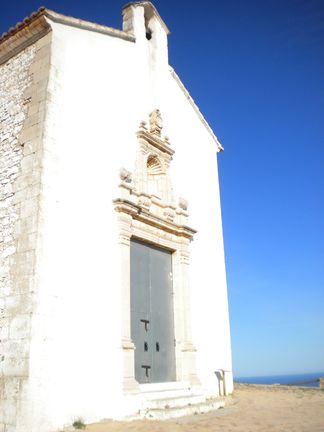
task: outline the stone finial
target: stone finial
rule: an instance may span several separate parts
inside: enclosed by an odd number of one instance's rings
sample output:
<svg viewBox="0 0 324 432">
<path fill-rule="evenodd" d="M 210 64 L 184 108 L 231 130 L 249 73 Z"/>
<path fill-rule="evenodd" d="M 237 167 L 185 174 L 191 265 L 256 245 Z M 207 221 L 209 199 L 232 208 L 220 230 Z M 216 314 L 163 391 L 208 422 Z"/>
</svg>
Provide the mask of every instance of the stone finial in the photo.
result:
<svg viewBox="0 0 324 432">
<path fill-rule="evenodd" d="M 145 130 L 147 130 L 146 126 L 146 122 L 145 121 L 141 121 L 140 124 L 140 129 Z"/>
<path fill-rule="evenodd" d="M 159 110 L 157 109 L 150 113 L 149 119 L 150 127 L 150 133 L 154 134 L 158 136 L 161 136 L 161 132 L 163 127 L 163 124 L 161 114 Z"/>
<path fill-rule="evenodd" d="M 131 183 L 132 179 L 132 175 L 130 171 L 126 170 L 125 168 L 121 168 L 119 172 L 120 179 L 125 182 L 127 183 Z"/>
<path fill-rule="evenodd" d="M 180 197 L 179 200 L 179 206 L 182 210 L 186 211 L 188 208 L 188 201 L 185 199 Z"/>
</svg>

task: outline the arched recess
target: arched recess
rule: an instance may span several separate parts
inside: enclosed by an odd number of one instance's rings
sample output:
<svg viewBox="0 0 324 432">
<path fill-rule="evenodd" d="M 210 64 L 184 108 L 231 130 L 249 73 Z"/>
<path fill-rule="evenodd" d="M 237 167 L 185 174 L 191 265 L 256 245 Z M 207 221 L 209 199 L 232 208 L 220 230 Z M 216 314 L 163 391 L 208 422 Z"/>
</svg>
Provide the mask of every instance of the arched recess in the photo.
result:
<svg viewBox="0 0 324 432">
<path fill-rule="evenodd" d="M 165 198 L 165 193 L 167 188 L 166 179 L 166 174 L 161 161 L 160 160 L 157 155 L 150 154 L 147 159 L 146 167 L 147 173 L 147 190 L 148 194 L 155 196 L 161 199 Z"/>
</svg>

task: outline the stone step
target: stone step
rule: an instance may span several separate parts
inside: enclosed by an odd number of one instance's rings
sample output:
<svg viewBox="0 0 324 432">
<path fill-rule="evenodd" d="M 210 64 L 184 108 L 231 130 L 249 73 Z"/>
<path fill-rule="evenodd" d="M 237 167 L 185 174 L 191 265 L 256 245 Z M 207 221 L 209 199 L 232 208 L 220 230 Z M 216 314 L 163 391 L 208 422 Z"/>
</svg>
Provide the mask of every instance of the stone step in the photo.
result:
<svg viewBox="0 0 324 432">
<path fill-rule="evenodd" d="M 163 393 L 167 391 L 173 391 L 177 392 L 178 391 L 189 390 L 193 389 L 189 381 L 178 381 L 176 382 L 152 383 L 144 384 L 140 384 L 139 387 L 142 394 L 151 393 Z"/>
<path fill-rule="evenodd" d="M 202 403 L 206 401 L 206 397 L 202 394 L 190 394 L 184 393 L 186 394 L 179 394 L 181 395 L 159 398 L 155 398 L 147 399 L 147 407 L 150 409 L 159 409 L 179 407 L 183 407 L 197 404 Z"/>
<path fill-rule="evenodd" d="M 224 407 L 225 403 L 223 399 L 219 398 L 214 398 L 203 401 L 205 402 L 191 404 L 189 401 L 188 405 L 180 406 L 175 406 L 167 408 L 153 408 L 144 410 L 140 412 L 140 417 L 153 420 L 164 420 L 186 416 L 206 413 L 215 410 L 219 408 Z"/>
<path fill-rule="evenodd" d="M 202 389 L 198 387 L 193 386 L 188 382 L 184 381 L 182 382 L 163 383 L 151 384 L 144 384 L 140 385 L 140 389 L 142 397 L 142 408 L 136 415 L 132 415 L 127 419 L 132 420 L 142 419 L 163 420 L 191 415 L 206 413 L 224 406 L 225 402 L 223 398 L 209 397 L 203 393 Z"/>
<path fill-rule="evenodd" d="M 184 397 L 191 396 L 195 394 L 189 382 L 183 381 L 185 382 L 160 383 L 156 384 L 148 384 L 140 385 L 140 389 L 141 393 L 145 398 L 147 400 L 154 400 L 170 398 Z"/>
</svg>

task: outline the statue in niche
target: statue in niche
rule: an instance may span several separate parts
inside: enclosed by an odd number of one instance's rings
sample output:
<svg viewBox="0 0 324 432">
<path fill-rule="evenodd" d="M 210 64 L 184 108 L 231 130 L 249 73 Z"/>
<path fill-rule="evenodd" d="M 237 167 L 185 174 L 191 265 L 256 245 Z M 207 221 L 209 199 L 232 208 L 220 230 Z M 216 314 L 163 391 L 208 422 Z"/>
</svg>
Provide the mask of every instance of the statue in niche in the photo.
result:
<svg viewBox="0 0 324 432">
<path fill-rule="evenodd" d="M 161 136 L 161 132 L 163 127 L 163 124 L 161 114 L 159 110 L 157 109 L 151 113 L 149 117 L 150 129 L 150 133 L 154 134 L 158 136 Z"/>
</svg>

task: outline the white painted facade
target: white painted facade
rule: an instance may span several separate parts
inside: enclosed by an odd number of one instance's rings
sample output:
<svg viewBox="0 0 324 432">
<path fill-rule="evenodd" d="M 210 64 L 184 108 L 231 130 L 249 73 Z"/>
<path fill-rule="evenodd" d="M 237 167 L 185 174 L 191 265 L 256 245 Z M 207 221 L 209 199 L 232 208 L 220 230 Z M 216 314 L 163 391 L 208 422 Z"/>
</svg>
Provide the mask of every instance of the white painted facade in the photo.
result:
<svg viewBox="0 0 324 432">
<path fill-rule="evenodd" d="M 162 142 L 167 134 L 173 154 L 169 170 L 174 198 L 169 200 L 178 213 L 173 223 L 192 226 L 197 232 L 190 243 L 183 244 L 190 254 L 189 261 L 184 270 L 178 267 L 180 280 L 188 286 L 181 291 L 186 297 L 177 309 L 178 334 L 177 381 L 184 381 L 207 396 L 217 396 L 221 387 L 215 372 L 219 370 L 225 371 L 226 392 L 231 393 L 233 385 L 226 280 L 217 163 L 216 154 L 221 150 L 221 146 L 168 63 L 167 28 L 149 1 L 129 4 L 124 10 L 123 32 L 72 19 L 47 11 L 40 17 L 49 26 L 50 44 L 50 61 L 46 86 L 46 114 L 43 121 L 40 185 L 38 207 L 37 241 L 35 245 L 34 289 L 36 295 L 31 314 L 28 353 L 29 363 L 25 402 L 19 404 L 15 428 L 4 422 L 1 431 L 34 432 L 54 431 L 81 416 L 86 422 L 131 416 L 147 406 L 143 386 L 137 386 L 132 368 L 134 349 L 129 338 L 129 256 L 122 240 L 121 220 L 113 202 L 124 197 L 135 203 L 140 197 L 133 193 L 129 196 L 128 182 L 120 178 L 120 168 L 132 172 L 133 183 L 139 174 L 140 140 L 137 136 L 141 121 L 148 122 L 150 113 L 159 108 L 163 119 Z M 178 233 L 162 235 L 158 228 L 149 225 L 143 238 L 172 249 L 180 242 Z M 146 228 L 126 217 L 126 231 L 138 237 Z M 180 196 L 188 200 L 189 220 L 181 211 L 177 201 Z M 191 342 L 190 356 L 182 354 L 184 342 Z M 145 21 L 152 31 L 152 39 L 147 39 Z M 170 388 L 164 385 L 166 395 Z"/>
</svg>

